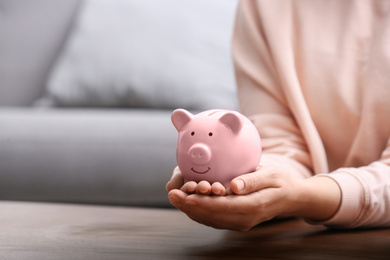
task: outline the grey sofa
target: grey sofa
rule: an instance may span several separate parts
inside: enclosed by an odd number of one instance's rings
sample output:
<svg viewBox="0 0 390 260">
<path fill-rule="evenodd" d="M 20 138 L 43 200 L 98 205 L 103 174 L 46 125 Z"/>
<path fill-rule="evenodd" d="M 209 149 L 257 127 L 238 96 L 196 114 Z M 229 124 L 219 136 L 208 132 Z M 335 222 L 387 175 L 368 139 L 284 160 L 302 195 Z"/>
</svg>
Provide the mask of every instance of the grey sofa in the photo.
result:
<svg viewBox="0 0 390 260">
<path fill-rule="evenodd" d="M 176 164 L 175 151 L 177 134 L 170 120 L 171 111 L 179 106 L 195 111 L 218 107 L 230 109 L 236 109 L 233 69 L 229 52 L 231 31 L 233 26 L 235 1 L 125 0 L 33 0 L 0 0 L 0 200 L 23 200 L 165 207 L 169 205 L 166 196 L 165 186 Z M 102 28 L 111 23 L 113 27 Z"/>
</svg>

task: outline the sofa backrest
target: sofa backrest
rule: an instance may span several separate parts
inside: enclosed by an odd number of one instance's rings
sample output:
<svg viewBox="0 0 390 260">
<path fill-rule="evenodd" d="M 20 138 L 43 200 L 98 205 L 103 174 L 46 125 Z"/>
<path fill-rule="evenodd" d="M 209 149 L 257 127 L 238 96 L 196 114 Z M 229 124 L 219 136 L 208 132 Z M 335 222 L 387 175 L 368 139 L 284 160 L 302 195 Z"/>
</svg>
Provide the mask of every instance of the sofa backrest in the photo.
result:
<svg viewBox="0 0 390 260">
<path fill-rule="evenodd" d="M 73 18 L 76 13 L 81 0 L 36 0 L 32 1 L 26 0 L 0 0 L 0 106 L 29 106 L 42 94 L 47 76 L 51 68 L 71 26 Z"/>
<path fill-rule="evenodd" d="M 160 109 L 174 109 L 179 107 L 191 110 L 203 110 L 216 108 L 237 109 L 237 103 L 231 44 L 237 0 L 85 0 L 72 27 L 65 44 L 47 80 L 45 93 L 34 105 L 44 107 L 64 107 L 105 108 L 110 107 Z"/>
</svg>

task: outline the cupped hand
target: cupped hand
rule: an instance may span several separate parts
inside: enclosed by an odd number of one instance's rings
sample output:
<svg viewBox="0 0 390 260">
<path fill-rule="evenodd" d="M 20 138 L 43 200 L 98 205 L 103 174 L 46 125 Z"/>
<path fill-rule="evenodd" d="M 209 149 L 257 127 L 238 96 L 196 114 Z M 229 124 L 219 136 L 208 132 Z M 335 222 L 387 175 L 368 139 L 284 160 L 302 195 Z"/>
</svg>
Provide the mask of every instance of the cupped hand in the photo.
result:
<svg viewBox="0 0 390 260">
<path fill-rule="evenodd" d="M 299 209 L 299 204 L 298 199 L 301 188 L 301 184 L 302 180 L 292 178 L 285 169 L 276 167 L 266 166 L 260 166 L 258 170 L 252 173 L 242 175 L 232 180 L 230 184 L 230 190 L 225 188 L 220 184 L 211 185 L 206 182 L 201 182 L 197 184 L 193 182 L 189 182 L 185 183 L 178 168 L 176 168 L 171 180 L 167 183 L 168 196 L 172 204 L 186 214 L 192 219 L 200 223 L 216 228 L 246 231 L 260 223 L 278 216 L 286 216 L 293 215 L 294 211 Z M 204 196 L 206 195 L 227 195 L 225 196 Z"/>
</svg>

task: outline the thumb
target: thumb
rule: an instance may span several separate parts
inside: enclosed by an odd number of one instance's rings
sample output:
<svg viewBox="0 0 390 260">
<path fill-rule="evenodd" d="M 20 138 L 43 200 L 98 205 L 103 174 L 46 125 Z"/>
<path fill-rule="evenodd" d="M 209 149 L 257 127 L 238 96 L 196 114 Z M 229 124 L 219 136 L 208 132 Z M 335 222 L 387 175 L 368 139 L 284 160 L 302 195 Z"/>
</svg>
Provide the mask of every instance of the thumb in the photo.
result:
<svg viewBox="0 0 390 260">
<path fill-rule="evenodd" d="M 168 191 L 170 191 L 174 189 L 180 189 L 181 187 L 184 183 L 184 181 L 179 168 L 177 167 L 176 167 L 173 172 L 172 176 L 170 180 L 166 185 L 167 192 Z"/>
<path fill-rule="evenodd" d="M 270 172 L 263 167 L 260 166 L 255 172 L 244 174 L 233 179 L 230 184 L 230 187 L 233 193 L 240 195 L 244 195 L 247 194 L 266 188 L 273 186 L 273 182 L 272 178 L 268 178 L 270 173 Z"/>
</svg>

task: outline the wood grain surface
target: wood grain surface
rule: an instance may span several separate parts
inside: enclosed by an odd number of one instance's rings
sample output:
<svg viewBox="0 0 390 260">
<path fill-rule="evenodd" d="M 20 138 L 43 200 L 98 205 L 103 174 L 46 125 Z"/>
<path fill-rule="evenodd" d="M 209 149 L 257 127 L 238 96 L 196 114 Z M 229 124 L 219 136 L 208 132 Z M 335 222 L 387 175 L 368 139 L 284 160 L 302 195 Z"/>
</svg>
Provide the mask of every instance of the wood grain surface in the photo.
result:
<svg viewBox="0 0 390 260">
<path fill-rule="evenodd" d="M 246 233 L 212 229 L 194 222 L 180 212 L 172 209 L 162 209 L 77 205 L 2 201 L 0 205 L 0 259 L 40 260 L 53 259 L 188 259 L 390 259 L 390 229 L 359 230 L 349 231 L 331 231 L 322 226 L 312 226 L 298 219 L 271 222 L 263 224 Z"/>
</svg>

